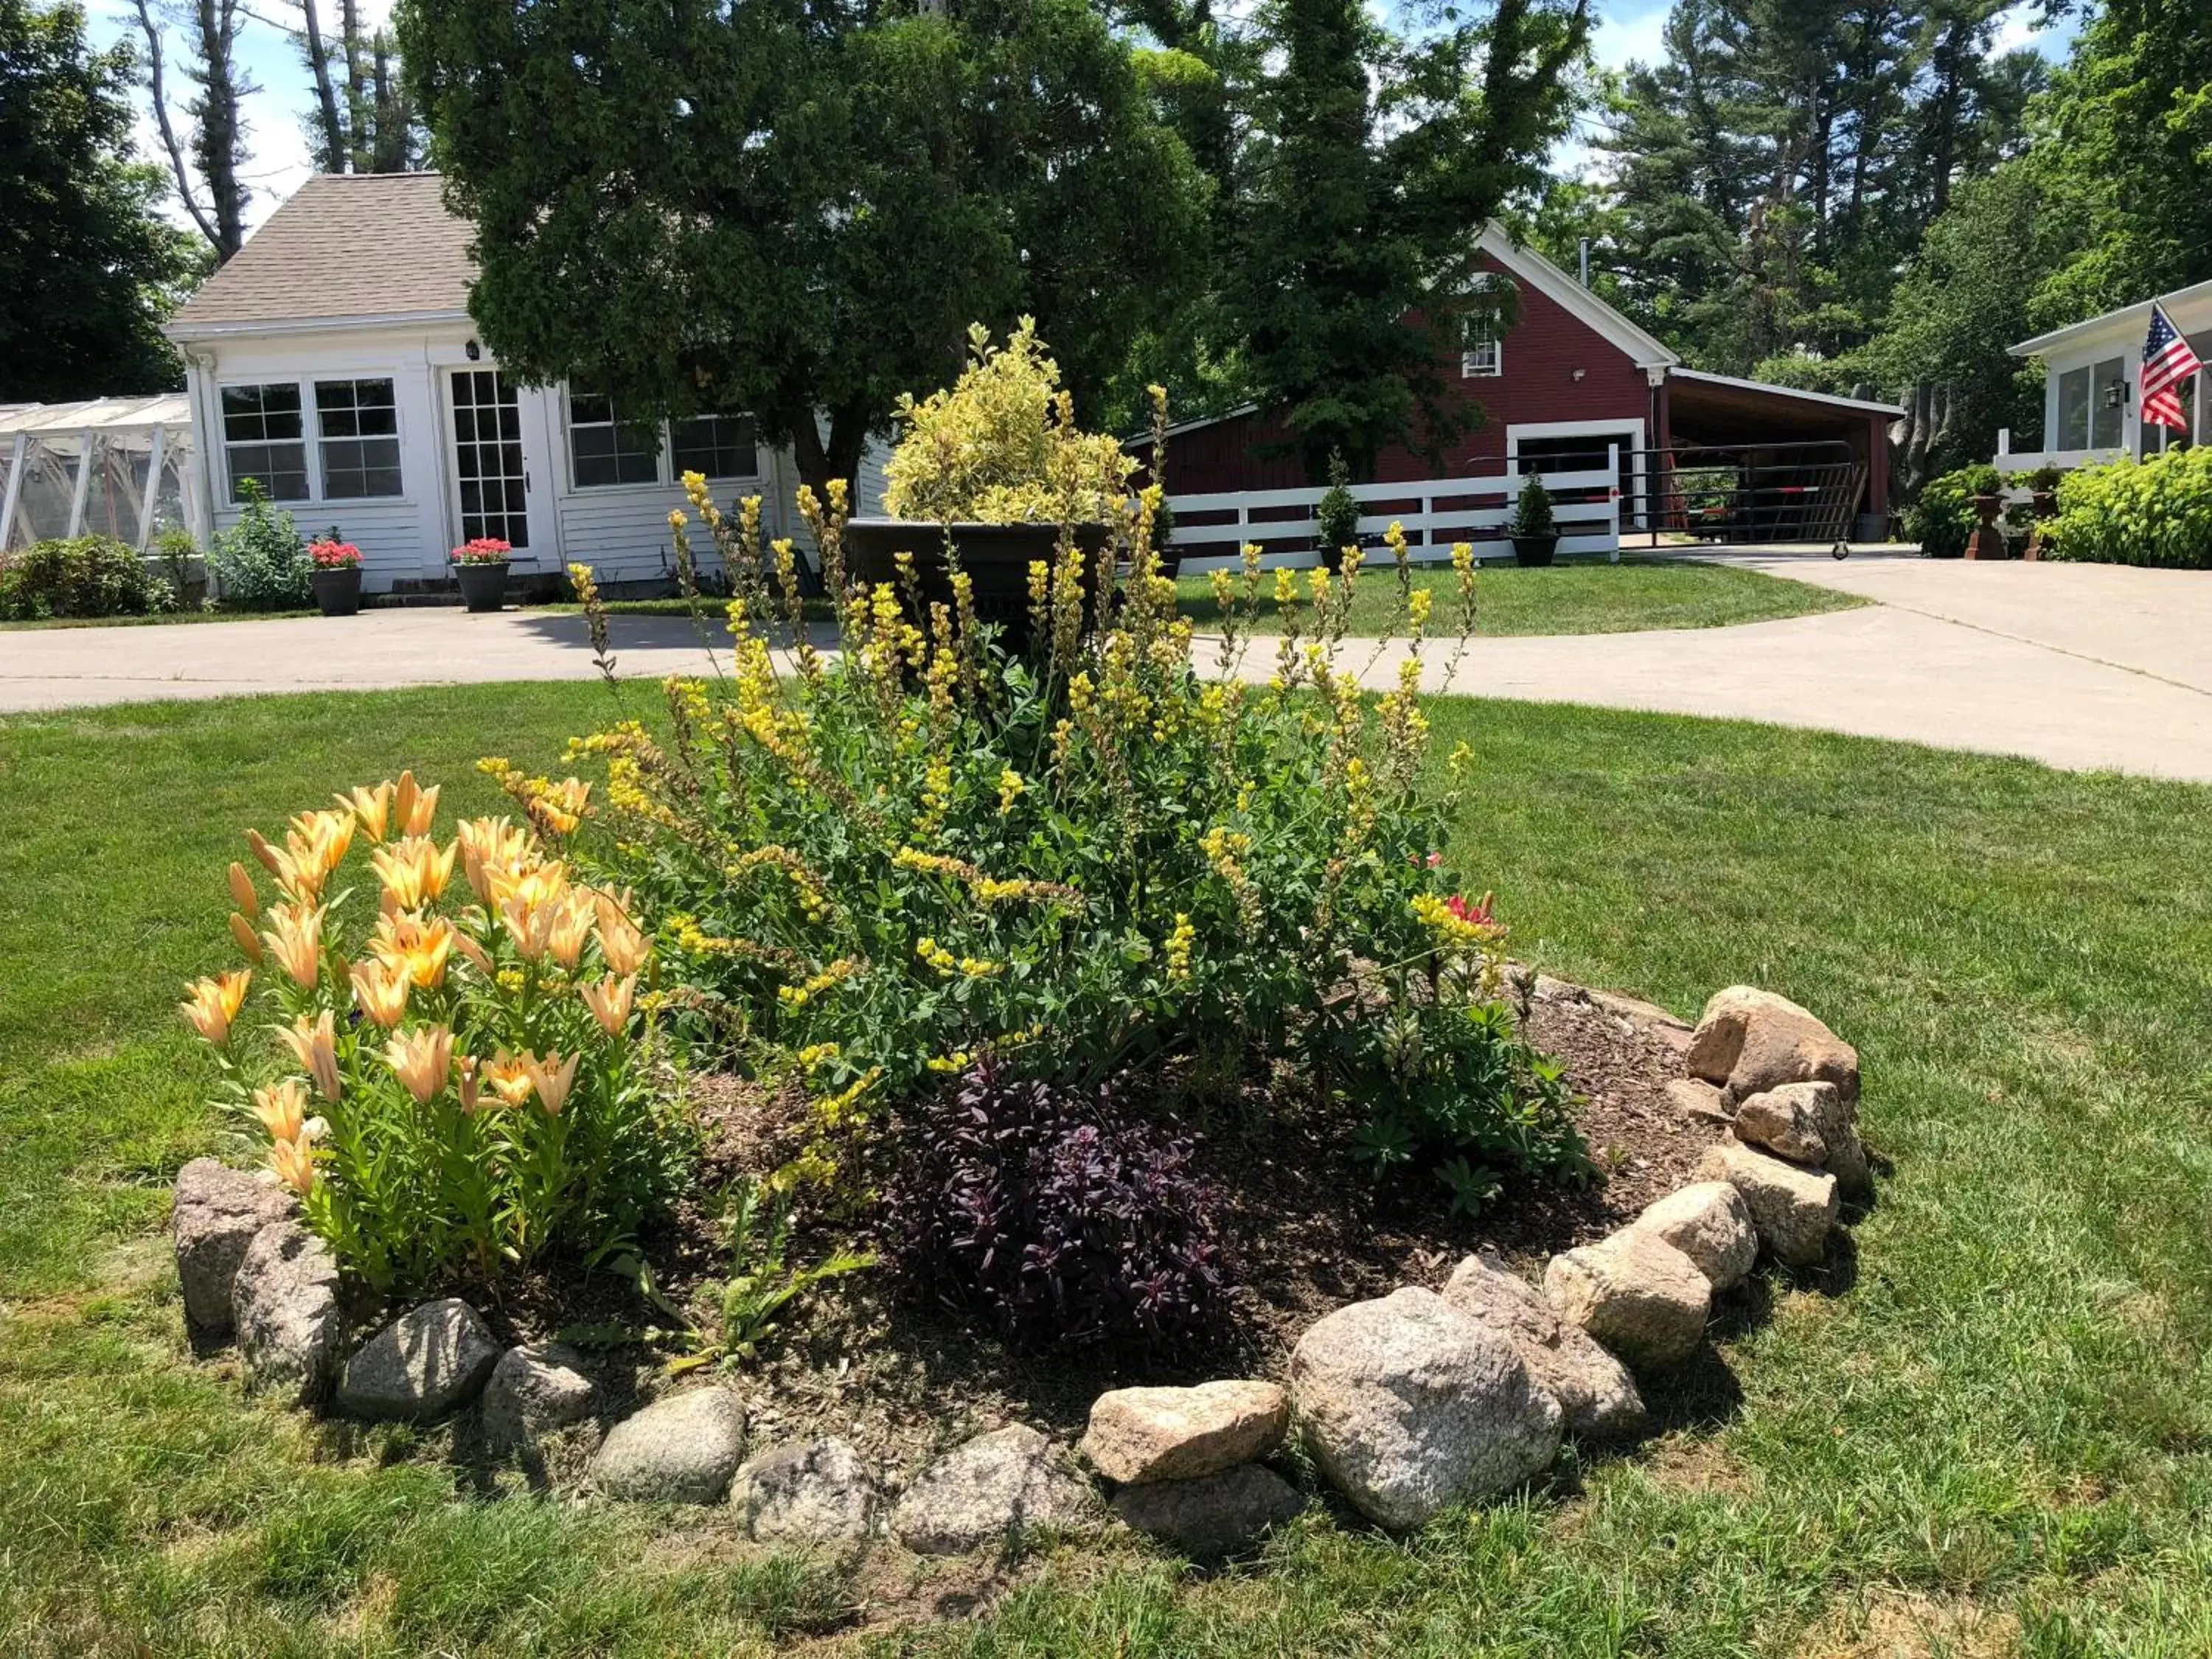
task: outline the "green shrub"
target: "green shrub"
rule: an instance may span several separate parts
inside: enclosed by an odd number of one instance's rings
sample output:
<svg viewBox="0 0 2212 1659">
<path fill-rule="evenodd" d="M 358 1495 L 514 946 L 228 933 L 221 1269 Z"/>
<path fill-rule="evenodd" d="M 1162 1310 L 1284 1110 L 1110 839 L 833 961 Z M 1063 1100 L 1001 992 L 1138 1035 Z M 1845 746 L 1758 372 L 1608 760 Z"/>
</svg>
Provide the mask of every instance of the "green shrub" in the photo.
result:
<svg viewBox="0 0 2212 1659">
<path fill-rule="evenodd" d="M 2212 568 L 2212 448 L 2175 451 L 2140 462 L 2126 457 L 2106 465 L 2079 469 L 2069 474 L 2060 483 L 2057 516 L 2045 526 L 2044 556 L 2052 559 L 2196 569 Z"/>
<path fill-rule="evenodd" d="M 1917 501 L 1906 512 L 1907 537 L 1919 544 L 1924 555 L 1937 557 L 1961 557 L 1980 520 L 1972 499 L 1978 494 L 1996 493 L 2001 487 L 2001 478 L 1994 466 L 1983 464 L 1961 468 L 1933 479 L 1923 486 Z"/>
<path fill-rule="evenodd" d="M 1557 521 L 1552 496 L 1540 475 L 1528 474 L 1522 478 L 1509 528 L 1509 536 L 1517 538 L 1541 538 L 1557 534 Z"/>
<path fill-rule="evenodd" d="M 305 609 L 313 603 L 312 574 L 314 567 L 291 514 L 274 509 L 258 481 L 248 478 L 240 485 L 246 500 L 239 523 L 215 538 L 207 558 L 223 607 L 254 611 Z"/>
<path fill-rule="evenodd" d="M 1341 568 L 1344 550 L 1358 545 L 1361 505 L 1349 489 L 1349 471 L 1340 451 L 1332 453 L 1328 465 L 1328 485 L 1316 507 L 1317 551 L 1322 562 L 1333 568 Z"/>
<path fill-rule="evenodd" d="M 1082 554 L 1072 546 L 1033 567 L 1035 655 L 1005 655 L 961 604 L 935 605 L 920 627 L 891 586 L 842 594 L 840 654 L 825 660 L 806 643 L 788 544 L 763 560 L 752 503 L 733 522 L 708 515 L 739 594 L 781 595 L 773 631 L 761 598 L 732 604 L 732 672 L 726 684 L 670 682 L 667 739 L 629 720 L 577 743 L 608 767 L 601 830 L 583 845 L 599 878 L 634 890 L 684 989 L 669 1001 L 683 1031 L 767 1080 L 802 1089 L 810 1102 L 810 1142 L 780 1179 L 845 1182 L 857 1201 L 872 1169 L 898 1168 L 897 1127 L 907 1109 L 987 1055 L 1018 1078 L 1087 1088 L 1111 1079 L 1124 1098 L 1164 1115 L 1283 1086 L 1335 1102 L 1347 1140 L 1403 1091 L 1413 1051 L 1364 1042 L 1352 1030 L 1388 1016 L 1395 1032 L 1427 1032 L 1422 1080 L 1461 1104 L 1425 1115 L 1408 1157 L 1559 1169 L 1578 1153 L 1549 1084 L 1465 1020 L 1467 1008 L 1493 1006 L 1499 933 L 1480 909 L 1454 901 L 1441 845 L 1451 805 L 1424 786 L 1426 725 L 1417 693 L 1432 593 L 1411 595 L 1412 645 L 1397 690 L 1371 700 L 1334 663 L 1360 568 L 1274 572 L 1271 608 L 1254 547 L 1225 588 L 1218 674 L 1193 672 L 1191 633 L 1150 547 L 1151 493 L 1115 514 L 1130 555 L 1109 629 L 1085 633 Z M 1232 671 L 1263 624 L 1279 632 L 1273 683 L 1250 685 Z M 842 588 L 841 524 L 802 496 L 834 590 Z M 1473 551 L 1460 546 L 1460 636 L 1472 632 Z M 495 768 L 532 811 L 539 786 Z M 1278 1066 L 1303 1067 L 1310 1082 L 1282 1081 Z"/>
<path fill-rule="evenodd" d="M 126 544 L 108 537 L 94 535 L 41 541 L 17 554 L 0 554 L 0 619 L 20 620 L 147 614 L 172 609 L 174 592 Z"/>
</svg>

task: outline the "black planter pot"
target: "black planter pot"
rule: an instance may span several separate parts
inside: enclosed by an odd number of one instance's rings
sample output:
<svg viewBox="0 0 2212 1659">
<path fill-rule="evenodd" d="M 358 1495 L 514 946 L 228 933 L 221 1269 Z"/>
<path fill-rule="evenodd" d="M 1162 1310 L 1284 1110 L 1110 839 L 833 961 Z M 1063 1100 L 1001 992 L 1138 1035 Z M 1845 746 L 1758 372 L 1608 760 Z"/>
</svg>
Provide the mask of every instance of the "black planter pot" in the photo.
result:
<svg viewBox="0 0 2212 1659">
<path fill-rule="evenodd" d="M 882 518 L 857 518 L 844 526 L 842 543 L 847 579 L 871 585 L 898 582 L 895 555 L 911 552 L 921 592 L 922 615 L 908 617 L 918 626 L 927 627 L 928 607 L 939 602 L 951 606 L 954 601 L 945 546 L 948 530 L 961 567 L 970 578 L 977 620 L 999 625 L 1002 646 L 1012 653 L 1026 649 L 1030 634 L 1029 573 L 1032 562 L 1054 561 L 1060 526 L 1046 524 L 940 524 Z M 1111 533 L 1104 523 L 1075 526 L 1075 541 L 1085 555 L 1085 625 L 1096 623 L 1098 562 Z"/>
<path fill-rule="evenodd" d="M 1530 537 L 1515 536 L 1510 538 L 1517 564 L 1522 567 L 1539 568 L 1553 566 L 1559 537 L 1556 534 L 1544 536 Z"/>
<path fill-rule="evenodd" d="M 352 617 L 359 612 L 362 598 L 362 570 L 358 565 L 314 569 L 310 574 L 311 584 L 319 611 L 325 617 Z"/>
<path fill-rule="evenodd" d="M 457 562 L 453 568 L 466 611 L 475 613 L 495 612 L 502 609 L 510 562 L 503 560 L 492 562 Z"/>
</svg>

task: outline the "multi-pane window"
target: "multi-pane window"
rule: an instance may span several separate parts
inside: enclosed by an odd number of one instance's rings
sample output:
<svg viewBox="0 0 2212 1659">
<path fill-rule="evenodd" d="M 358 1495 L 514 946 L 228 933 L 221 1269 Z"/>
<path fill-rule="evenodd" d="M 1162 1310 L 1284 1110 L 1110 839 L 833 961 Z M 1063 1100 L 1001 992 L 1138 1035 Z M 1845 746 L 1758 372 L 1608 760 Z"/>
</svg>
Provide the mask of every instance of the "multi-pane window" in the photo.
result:
<svg viewBox="0 0 2212 1659">
<path fill-rule="evenodd" d="M 2096 363 L 2092 369 L 2090 392 L 2090 447 L 2094 448 L 2118 447 L 2124 441 L 2126 389 L 2125 359 L 2116 357 Z"/>
<path fill-rule="evenodd" d="M 677 477 L 694 471 L 711 479 L 754 477 L 757 471 L 756 428 L 751 416 L 708 414 L 671 423 L 672 465 Z"/>
<path fill-rule="evenodd" d="M 399 495 L 402 492 L 394 382 L 389 379 L 318 380 L 314 384 L 324 498 L 339 500 Z"/>
<path fill-rule="evenodd" d="M 295 382 L 223 387 L 221 393 L 225 454 L 231 501 L 245 500 L 243 486 L 247 478 L 258 482 L 271 500 L 300 502 L 310 497 L 300 386 Z"/>
<path fill-rule="evenodd" d="M 659 426 L 618 422 L 611 398 L 602 395 L 571 391 L 568 401 L 572 473 L 576 489 L 659 483 Z"/>
<path fill-rule="evenodd" d="M 454 437 L 454 465 L 463 538 L 497 538 L 519 550 L 530 545 L 527 501 L 529 477 L 521 442 L 516 388 L 494 369 L 456 373 L 450 380 Z"/>
<path fill-rule="evenodd" d="M 1462 371 L 1463 379 L 1502 376 L 1502 310 L 1499 280 L 1493 272 L 1477 273 L 1468 287 L 1467 309 L 1462 313 Z"/>
</svg>

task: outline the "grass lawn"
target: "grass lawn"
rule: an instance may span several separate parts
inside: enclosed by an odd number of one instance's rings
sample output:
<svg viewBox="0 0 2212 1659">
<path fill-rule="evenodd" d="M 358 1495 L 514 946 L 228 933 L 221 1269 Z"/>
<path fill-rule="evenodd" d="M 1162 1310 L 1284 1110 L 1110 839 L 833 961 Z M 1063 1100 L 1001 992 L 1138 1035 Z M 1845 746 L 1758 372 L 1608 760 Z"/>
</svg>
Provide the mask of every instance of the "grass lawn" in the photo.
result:
<svg viewBox="0 0 2212 1659">
<path fill-rule="evenodd" d="M 319 616 L 318 609 L 247 611 L 231 610 L 182 610 L 145 615 L 56 617 L 20 621 L 0 621 L 0 631 L 24 631 L 92 628 L 141 627 L 295 618 Z"/>
<path fill-rule="evenodd" d="M 1477 579 L 1477 634 L 1488 635 L 1569 635 L 1715 627 L 1852 608 L 1865 603 L 1860 597 L 1739 568 L 1669 559 L 1644 560 L 1626 557 L 1617 565 L 1601 560 L 1575 561 L 1535 569 L 1493 563 L 1483 566 Z M 1404 631 L 1397 580 L 1384 552 L 1381 565 L 1366 564 L 1356 585 L 1349 633 L 1375 637 Z M 1413 582 L 1435 592 L 1433 630 L 1456 631 L 1456 579 L 1449 568 L 1414 570 Z M 1203 629 L 1217 623 L 1220 614 L 1205 575 L 1185 575 L 1178 580 L 1181 609 Z M 1272 574 L 1262 582 L 1261 628 L 1272 626 Z"/>
<path fill-rule="evenodd" d="M 1751 979 L 1809 1003 L 1862 1049 L 1868 1140 L 1896 1167 L 1826 1274 L 1766 1281 L 1767 1307 L 1723 1327 L 1718 1362 L 1661 1400 L 1669 1431 L 1639 1455 L 1569 1469 L 1550 1491 L 1464 1514 L 1400 1543 L 1311 1518 L 1273 1546 L 1266 1567 L 1200 1578 L 1139 1551 L 1059 1557 L 987 1620 L 830 1650 L 944 1656 L 2204 1656 L 2212 1645 L 2212 870 L 2202 854 L 2212 792 L 1810 733 L 1565 708 L 1453 702 L 1432 707 L 1440 753 L 1464 738 L 1481 763 L 1462 856 L 1476 886 L 1496 886 L 1524 957 L 1693 1012 L 1711 988 Z M 835 1629 L 850 1595 L 835 1563 L 751 1558 L 718 1516 L 647 1517 L 558 1503 L 479 1502 L 465 1476 L 404 1459 L 404 1431 L 345 1436 L 240 1401 L 224 1366 L 188 1363 L 162 1226 L 173 1171 L 222 1138 L 202 1095 L 210 1070 L 171 1012 L 180 978 L 223 963 L 222 873 L 240 829 L 412 763 L 471 807 L 489 795 L 468 763 L 488 749 L 538 765 L 606 709 L 601 690 L 578 684 L 144 706 L 0 721 L 0 1653 L 31 1655 L 649 1655 L 762 1651 Z"/>
</svg>

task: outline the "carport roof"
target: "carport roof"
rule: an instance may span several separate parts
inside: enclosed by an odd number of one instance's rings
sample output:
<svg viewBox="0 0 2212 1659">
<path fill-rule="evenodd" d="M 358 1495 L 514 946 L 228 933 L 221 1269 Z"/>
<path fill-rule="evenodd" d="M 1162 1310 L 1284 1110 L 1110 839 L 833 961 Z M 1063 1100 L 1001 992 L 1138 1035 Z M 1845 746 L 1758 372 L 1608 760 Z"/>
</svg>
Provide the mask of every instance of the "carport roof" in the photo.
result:
<svg viewBox="0 0 2212 1659">
<path fill-rule="evenodd" d="M 1801 417 L 1852 414 L 1901 418 L 1905 411 L 1899 405 L 1783 386 L 1736 377 L 1676 367 L 1669 369 L 1669 380 L 1721 389 L 1721 394 L 1712 400 L 1717 404 L 1736 402 L 1746 407 L 1790 405 L 1789 412 Z"/>
</svg>

